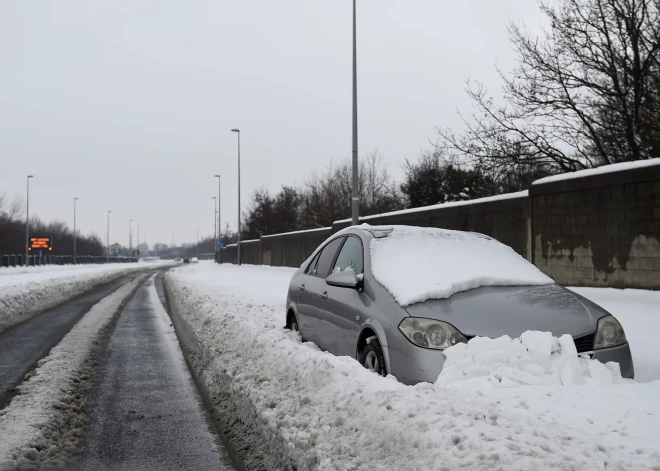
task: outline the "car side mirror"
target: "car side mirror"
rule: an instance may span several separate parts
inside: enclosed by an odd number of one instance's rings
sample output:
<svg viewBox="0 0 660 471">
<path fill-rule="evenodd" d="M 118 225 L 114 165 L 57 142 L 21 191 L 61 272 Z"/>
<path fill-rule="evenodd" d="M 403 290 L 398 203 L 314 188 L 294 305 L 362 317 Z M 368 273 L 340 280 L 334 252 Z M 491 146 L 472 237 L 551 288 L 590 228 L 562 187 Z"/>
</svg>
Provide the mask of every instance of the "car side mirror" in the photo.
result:
<svg viewBox="0 0 660 471">
<path fill-rule="evenodd" d="M 326 279 L 326 283 L 331 286 L 356 289 L 361 281 L 356 274 L 351 270 L 344 270 L 346 271 L 341 271 L 330 274 Z"/>
</svg>

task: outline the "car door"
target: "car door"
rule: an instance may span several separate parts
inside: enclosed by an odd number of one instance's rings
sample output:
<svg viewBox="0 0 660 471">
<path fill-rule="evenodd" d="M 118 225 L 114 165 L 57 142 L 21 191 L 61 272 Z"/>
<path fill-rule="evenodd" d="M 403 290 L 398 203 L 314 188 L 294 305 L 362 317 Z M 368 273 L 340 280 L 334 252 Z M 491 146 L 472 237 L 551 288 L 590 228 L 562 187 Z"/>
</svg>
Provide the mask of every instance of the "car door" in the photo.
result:
<svg viewBox="0 0 660 471">
<path fill-rule="evenodd" d="M 329 273 L 336 258 L 337 253 L 344 241 L 344 237 L 339 237 L 327 243 L 311 263 L 306 272 L 301 278 L 301 284 L 299 288 L 298 303 L 298 311 L 301 333 L 306 339 L 315 343 L 320 347 L 335 353 L 328 347 L 327 340 L 326 326 L 320 321 L 319 311 L 327 285 L 325 279 Z"/>
<path fill-rule="evenodd" d="M 355 357 L 360 325 L 360 321 L 356 318 L 359 293 L 358 289 L 332 286 L 325 284 L 318 315 L 320 323 L 326 336 L 325 342 L 329 345 L 328 349 L 339 355 Z M 356 236 L 347 236 L 333 264 L 330 273 L 338 271 L 351 270 L 358 275 L 363 274 L 363 246 L 360 238 Z"/>
</svg>

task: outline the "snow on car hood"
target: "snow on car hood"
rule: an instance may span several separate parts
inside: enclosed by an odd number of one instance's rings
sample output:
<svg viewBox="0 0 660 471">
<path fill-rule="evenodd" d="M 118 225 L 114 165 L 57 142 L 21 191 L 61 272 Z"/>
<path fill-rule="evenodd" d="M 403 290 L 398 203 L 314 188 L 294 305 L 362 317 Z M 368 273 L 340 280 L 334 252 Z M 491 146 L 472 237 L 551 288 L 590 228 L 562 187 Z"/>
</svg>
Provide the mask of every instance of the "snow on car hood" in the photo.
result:
<svg viewBox="0 0 660 471">
<path fill-rule="evenodd" d="M 388 226 L 384 227 L 370 227 L 371 230 L 391 231 L 388 236 L 372 239 L 370 244 L 371 268 L 375 278 L 394 298 L 403 307 L 430 299 L 441 299 L 450 297 L 455 293 L 485 286 L 538 285 L 553 284 L 552 280 L 506 245 L 482 234 L 442 229 L 405 226 Z"/>
</svg>

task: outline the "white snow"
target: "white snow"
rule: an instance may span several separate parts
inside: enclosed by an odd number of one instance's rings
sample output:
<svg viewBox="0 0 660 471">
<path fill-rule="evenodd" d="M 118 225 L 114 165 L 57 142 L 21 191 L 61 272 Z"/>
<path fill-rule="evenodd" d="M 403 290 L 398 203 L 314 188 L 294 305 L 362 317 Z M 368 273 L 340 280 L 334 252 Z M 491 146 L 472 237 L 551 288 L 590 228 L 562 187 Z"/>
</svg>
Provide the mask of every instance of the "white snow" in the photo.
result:
<svg viewBox="0 0 660 471">
<path fill-rule="evenodd" d="M 56 458 L 63 452 L 56 445 L 54 450 L 47 447 L 39 454 L 36 449 L 48 444 L 56 431 L 53 422 L 58 411 L 74 410 L 69 404 L 75 402 L 72 396 L 72 382 L 79 382 L 78 373 L 93 348 L 100 331 L 109 323 L 121 304 L 145 277 L 141 277 L 125 285 L 99 302 L 83 317 L 48 355 L 38 363 L 38 368 L 17 388 L 19 392 L 7 407 L 0 412 L 0 469 L 13 469 L 16 464 L 26 460 L 33 461 L 38 458 L 47 459 Z"/>
<path fill-rule="evenodd" d="M 168 262 L 140 262 L 129 264 L 76 265 L 0 268 L 0 332 L 28 319 L 50 308 L 62 303 L 95 287 L 111 281 L 126 274 L 154 266 L 160 266 Z"/>
<path fill-rule="evenodd" d="M 553 284 L 552 280 L 506 245 L 481 234 L 443 229 L 405 226 L 369 226 L 375 230 L 393 229 L 387 237 L 372 239 L 370 244 L 371 266 L 374 277 L 395 299 L 402 307 L 430 299 L 448 298 L 454 293 L 484 286 L 531 285 Z"/>
<path fill-rule="evenodd" d="M 559 385 L 570 386 L 580 384 L 599 386 L 632 382 L 622 379 L 618 363 L 604 364 L 598 361 L 579 357 L 572 337 L 568 334 L 556 339 L 550 332 L 526 331 L 517 340 L 506 336 L 495 339 L 475 337 L 466 344 L 458 344 L 445 350 L 446 361 L 435 385 L 470 391 L 494 389 L 498 387 L 513 387 L 525 385 Z"/>
<path fill-rule="evenodd" d="M 284 236 L 290 235 L 307 234 L 312 234 L 316 232 L 324 232 L 332 229 L 332 227 L 321 227 L 323 228 L 318 228 L 303 230 L 287 232 L 288 233 L 281 233 L 268 235 L 264 235 L 263 238 L 268 238 Z"/>
<path fill-rule="evenodd" d="M 255 439 L 275 469 L 295 466 L 297 470 L 484 469 L 660 469 L 660 442 L 656 439 L 660 426 L 660 381 L 642 385 L 631 381 L 606 386 L 608 374 L 614 384 L 620 381 L 615 371 L 583 365 L 563 377 L 567 384 L 583 377 L 584 385 L 567 386 L 556 381 L 550 385 L 463 389 L 427 383 L 407 387 L 391 377 L 383 378 L 365 370 L 353 359 L 324 352 L 311 343 L 301 343 L 299 335 L 282 328 L 285 320 L 284 301 L 293 269 L 263 267 L 201 264 L 180 268 L 165 275 L 173 295 L 172 302 L 195 335 L 194 341 L 203 349 L 205 381 L 212 394 L 221 381 L 231 384 L 228 390 L 242 423 L 256 427 Z M 569 345 L 541 333 L 526 334 L 516 348 L 511 339 L 479 340 L 464 348 L 474 348 L 472 356 L 487 367 L 499 358 L 488 345 L 499 345 L 501 360 L 511 367 L 507 344 L 532 357 L 522 371 L 528 375 L 554 377 L 563 355 L 575 359 Z"/>
<path fill-rule="evenodd" d="M 360 217 L 359 221 L 367 221 L 386 216 L 393 216 L 433 210 L 438 209 L 442 209 L 460 206 L 472 205 L 518 198 L 528 197 L 528 190 L 510 193 L 493 196 L 467 200 L 450 202 L 427 206 L 395 211 L 368 216 Z M 350 222 L 352 219 L 344 219 L 335 221 L 335 223 L 341 223 Z"/>
<path fill-rule="evenodd" d="M 553 182 L 571 179 L 587 177 L 595 175 L 622 171 L 639 168 L 643 168 L 660 165 L 660 158 L 653 158 L 651 159 L 606 165 L 592 169 L 582 170 L 542 178 L 533 182 L 533 185 L 536 185 Z"/>
</svg>

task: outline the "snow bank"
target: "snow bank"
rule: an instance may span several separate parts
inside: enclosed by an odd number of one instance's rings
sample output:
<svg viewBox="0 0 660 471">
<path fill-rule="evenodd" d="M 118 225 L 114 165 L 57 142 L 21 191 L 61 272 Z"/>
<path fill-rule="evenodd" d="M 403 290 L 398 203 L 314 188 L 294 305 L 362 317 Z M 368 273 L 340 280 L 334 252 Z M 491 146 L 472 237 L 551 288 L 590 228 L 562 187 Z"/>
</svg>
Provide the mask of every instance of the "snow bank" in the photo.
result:
<svg viewBox="0 0 660 471">
<path fill-rule="evenodd" d="M 133 272 L 157 265 L 150 263 L 137 263 L 135 264 L 109 264 L 88 266 L 84 265 L 4 268 L 0 269 L 0 332 L 7 330 L 13 326 L 96 287 Z"/>
<path fill-rule="evenodd" d="M 63 468 L 66 463 L 66 457 L 74 453 L 84 425 L 87 406 L 79 393 L 80 384 L 89 380 L 85 364 L 98 341 L 98 337 L 131 294 L 145 278 L 141 277 L 125 285 L 95 305 L 45 358 L 39 361 L 37 369 L 26 376 L 25 381 L 17 387 L 18 393 L 7 407 L 0 412 L 0 469 L 37 469 L 39 465 Z"/>
<path fill-rule="evenodd" d="M 654 158 L 650 159 L 631 162 L 626 162 L 606 165 L 592 169 L 581 170 L 542 178 L 533 182 L 533 186 L 541 184 L 571 179 L 587 177 L 595 175 L 622 171 L 639 168 L 643 168 L 660 165 L 660 158 Z"/>
<path fill-rule="evenodd" d="M 171 271 L 165 276 L 174 310 L 186 325 L 195 346 L 194 359 L 216 407 L 231 414 L 232 422 L 241 428 L 241 452 L 254 454 L 267 469 L 329 470 L 452 469 L 641 469 L 660 466 L 660 445 L 655 438 L 659 429 L 660 407 L 657 398 L 660 385 L 619 384 L 610 386 L 543 386 L 566 391 L 560 402 L 554 399 L 554 390 L 538 392 L 542 399 L 525 401 L 526 395 L 540 391 L 538 386 L 493 389 L 482 394 L 426 383 L 407 387 L 391 377 L 383 378 L 365 370 L 355 360 L 323 352 L 311 343 L 302 343 L 298 335 L 282 328 L 285 319 L 284 298 L 293 269 L 200 265 Z M 551 359 L 555 341 L 532 340 Z M 505 398 L 487 396 L 501 392 L 516 394 Z M 617 398 L 604 404 L 599 398 Z M 575 403 L 580 405 L 580 414 L 575 414 Z"/>
<path fill-rule="evenodd" d="M 457 388 L 482 391 L 499 387 L 514 387 L 524 385 L 559 385 L 570 386 L 580 384 L 599 386 L 632 382 L 622 378 L 618 364 L 610 362 L 606 364 L 578 355 L 573 339 L 570 335 L 564 335 L 558 339 L 548 332 L 526 331 L 516 340 L 506 336 L 495 339 L 475 337 L 466 344 L 459 344 L 446 349 L 444 353 L 446 360 L 436 385 Z"/>
<path fill-rule="evenodd" d="M 454 293 L 484 286 L 531 285 L 553 284 L 552 280 L 509 247 L 489 237 L 480 234 L 442 229 L 402 226 L 372 226 L 373 229 L 393 229 L 388 237 L 371 239 L 370 247 L 372 272 L 377 281 L 391 294 L 402 307 L 429 299 L 449 298 Z"/>
</svg>

